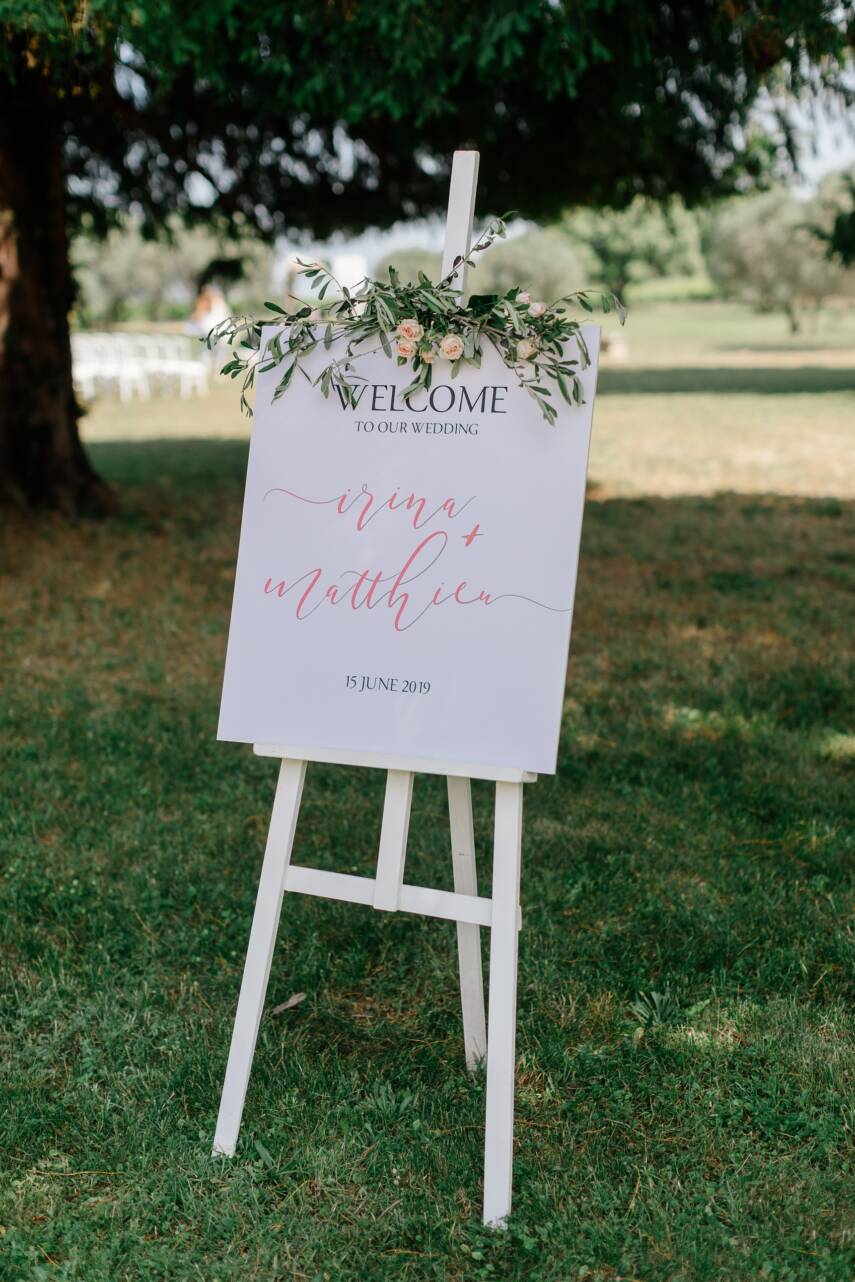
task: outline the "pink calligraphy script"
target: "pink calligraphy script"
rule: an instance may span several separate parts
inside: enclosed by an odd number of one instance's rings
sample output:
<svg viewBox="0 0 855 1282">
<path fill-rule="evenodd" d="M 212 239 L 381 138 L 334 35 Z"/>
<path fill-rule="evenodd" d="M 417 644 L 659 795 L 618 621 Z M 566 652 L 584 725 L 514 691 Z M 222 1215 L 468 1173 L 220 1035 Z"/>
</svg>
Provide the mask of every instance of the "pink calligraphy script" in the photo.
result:
<svg viewBox="0 0 855 1282">
<path fill-rule="evenodd" d="M 459 539 L 467 549 L 485 534 L 472 512 L 460 523 L 466 532 L 460 534 L 447 528 L 476 503 L 476 495 L 461 501 L 451 496 L 436 502 L 413 492 L 405 495 L 399 488 L 383 499 L 363 483 L 357 491 L 348 489 L 327 499 L 314 499 L 283 487 L 271 487 L 264 496 L 264 501 L 275 495 L 318 507 L 329 507 L 331 519 L 348 521 L 357 537 L 378 517 L 393 515 L 410 526 L 419 538 L 398 569 L 386 574 L 383 568 L 346 569 L 332 576 L 319 564 L 290 579 L 267 577 L 263 592 L 278 599 L 289 597 L 297 620 L 306 620 L 324 605 L 371 611 L 381 606 L 389 611 L 395 630 L 401 634 L 411 628 L 431 610 L 441 606 L 492 606 L 503 600 L 517 600 L 554 613 L 569 613 L 569 607 L 554 607 L 517 592 L 496 593 L 470 586 L 464 578 L 451 587 L 439 578 L 452 539 Z"/>
</svg>

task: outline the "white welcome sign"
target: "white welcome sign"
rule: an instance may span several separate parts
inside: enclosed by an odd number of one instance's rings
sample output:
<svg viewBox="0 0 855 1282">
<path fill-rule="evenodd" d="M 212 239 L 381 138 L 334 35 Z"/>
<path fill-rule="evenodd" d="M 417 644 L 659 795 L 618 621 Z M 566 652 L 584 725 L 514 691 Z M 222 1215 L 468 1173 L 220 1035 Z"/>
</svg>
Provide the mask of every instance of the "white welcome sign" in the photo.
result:
<svg viewBox="0 0 855 1282">
<path fill-rule="evenodd" d="M 509 766 L 542 773 L 555 770 L 583 509 L 599 332 L 592 325 L 584 330 L 593 365 L 582 373 L 585 404 L 563 408 L 552 427 L 488 342 L 479 370 L 465 364 L 454 380 L 449 362 L 436 362 L 432 388 L 402 402 L 409 373 L 381 352 L 361 358 L 355 407 L 334 389 L 326 400 L 309 381 L 297 378 L 283 398 L 272 403 L 278 370 L 260 375 L 252 436 L 219 730 L 221 740 L 284 743 Z M 315 373 L 337 353 L 318 348 L 306 366 Z"/>
<path fill-rule="evenodd" d="M 516 1000 L 524 787 L 555 767 L 578 558 L 600 330 L 587 326 L 583 334 L 593 362 L 581 375 L 585 404 L 562 408 L 552 427 L 488 343 L 479 370 L 464 365 L 457 379 L 438 361 L 430 392 L 401 398 L 410 375 L 382 353 L 360 358 L 361 389 L 354 407 L 296 377 L 284 397 L 274 404 L 275 370 L 259 376 L 218 737 L 253 743 L 258 754 L 279 759 L 280 767 L 214 1139 L 215 1155 L 235 1154 L 285 890 L 456 922 L 465 1058 L 470 1070 L 486 1060 L 483 1220 L 494 1227 L 506 1224 L 512 1196 Z M 372 878 L 294 864 L 291 857 L 307 762 L 383 767 L 387 779 L 376 871 Z M 447 775 L 454 892 L 405 882 L 405 863 L 414 773 Z M 453 162 L 443 270 L 461 289 L 470 241 L 479 156 L 475 152 L 457 152 Z M 478 895 L 470 778 L 496 782 L 491 897 Z M 485 1014 L 480 929 L 490 931 L 489 1021 Z M 331 353 L 317 351 L 305 363 L 310 372 L 329 362 Z"/>
</svg>

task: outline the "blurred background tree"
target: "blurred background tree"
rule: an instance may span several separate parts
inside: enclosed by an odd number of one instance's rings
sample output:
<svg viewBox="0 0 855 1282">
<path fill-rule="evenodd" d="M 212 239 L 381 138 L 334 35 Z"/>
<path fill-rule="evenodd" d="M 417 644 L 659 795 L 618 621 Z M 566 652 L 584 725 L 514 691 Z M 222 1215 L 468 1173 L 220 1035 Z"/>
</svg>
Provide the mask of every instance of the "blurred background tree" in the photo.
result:
<svg viewBox="0 0 855 1282">
<path fill-rule="evenodd" d="M 526 288 L 536 297 L 551 301 L 580 287 L 590 274 L 591 258 L 571 245 L 557 229 L 549 228 L 532 230 L 495 243 L 488 253 L 477 259 L 474 268 L 468 273 L 467 288 L 469 293 L 503 292 L 515 286 Z M 390 266 L 394 266 L 405 280 L 415 280 L 420 270 L 436 281 L 441 269 L 441 255 L 426 249 L 412 248 L 395 252 L 381 258 L 374 267 L 374 275 L 381 278 L 386 276 Z"/>
<path fill-rule="evenodd" d="M 469 277 L 469 288 L 473 293 L 503 292 L 519 284 L 538 299 L 550 302 L 589 283 L 592 269 L 592 259 L 583 246 L 574 246 L 555 228 L 538 229 L 497 244 L 483 257 Z"/>
<path fill-rule="evenodd" d="M 423 272 L 432 280 L 438 280 L 441 269 L 441 257 L 440 253 L 424 248 L 415 247 L 398 250 L 381 258 L 374 266 L 373 273 L 376 279 L 385 279 L 391 266 L 395 267 L 403 280 L 409 283 L 417 280 L 419 272 Z"/>
<path fill-rule="evenodd" d="M 65 5 L 0 0 L 0 497 L 22 504 L 45 503 L 70 513 L 114 501 L 87 460 L 78 435 L 79 411 L 72 388 L 69 325 L 74 293 L 68 237 L 88 217 L 88 231 L 103 235 L 124 209 L 132 211 L 147 234 L 175 217 L 244 234 L 311 231 L 314 236 L 389 223 L 444 207 L 449 159 L 456 146 L 475 145 L 482 151 L 480 208 L 497 213 L 514 207 L 527 217 L 555 218 L 571 204 L 627 206 L 638 194 L 662 200 L 678 193 L 691 202 L 756 181 L 769 171 L 773 147 L 753 124 L 752 110 L 760 93 L 846 92 L 844 73 L 855 4 L 796 0 L 780 5 L 702 0 L 577 0 L 572 4 L 514 0 L 479 5 L 459 0 L 356 0 L 342 5 L 295 0 L 287 5 L 261 6 L 226 0 L 183 6 L 150 0 L 71 0 Z"/>
<path fill-rule="evenodd" d="M 571 245 L 586 250 L 591 263 L 592 281 L 623 298 L 632 283 L 667 275 L 693 275 L 703 270 L 700 232 L 696 216 L 679 199 L 658 204 L 639 196 L 624 210 L 579 209 L 566 216 L 562 224 L 562 231 Z"/>
<path fill-rule="evenodd" d="M 829 218 L 831 211 L 829 189 L 822 203 L 801 201 L 785 190 L 778 189 L 747 198 L 737 198 L 712 215 L 705 238 L 705 255 L 709 274 L 723 296 L 740 299 L 763 311 L 781 311 L 787 316 L 792 333 L 799 331 L 805 310 L 818 308 L 831 296 L 851 295 L 852 285 L 848 271 L 827 255 L 824 245 L 811 226 L 812 220 Z"/>
<path fill-rule="evenodd" d="M 77 285 L 75 316 L 80 323 L 89 326 L 141 320 L 152 321 L 186 318 L 201 285 L 210 281 L 226 288 L 231 304 L 238 310 L 258 310 L 269 295 L 275 251 L 256 236 L 232 242 L 205 227 L 187 228 L 174 219 L 166 224 L 167 235 L 156 239 L 144 235 L 138 219 L 126 216 L 102 238 L 84 231 L 72 241 L 71 258 Z"/>
</svg>

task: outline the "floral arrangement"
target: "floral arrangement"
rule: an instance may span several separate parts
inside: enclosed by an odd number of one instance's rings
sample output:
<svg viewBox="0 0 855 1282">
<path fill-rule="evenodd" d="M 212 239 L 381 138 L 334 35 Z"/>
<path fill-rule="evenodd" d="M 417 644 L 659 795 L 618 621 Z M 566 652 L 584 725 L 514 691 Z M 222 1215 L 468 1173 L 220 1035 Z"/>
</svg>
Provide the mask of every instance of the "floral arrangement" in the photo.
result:
<svg viewBox="0 0 855 1282">
<path fill-rule="evenodd" d="M 483 340 L 490 340 L 525 392 L 534 397 L 548 423 L 556 420 L 554 389 L 570 405 L 583 403 L 583 387 L 578 374 L 591 363 L 578 321 L 567 314 L 574 305 L 592 313 L 597 302 L 604 313 L 615 311 L 623 324 L 626 310 L 614 295 L 579 291 L 547 305 L 517 287 L 503 294 L 471 295 L 466 304 L 454 281 L 457 270 L 506 234 L 505 219 L 495 219 L 465 258 L 456 258 L 451 272 L 436 284 L 420 271 L 417 283 L 403 284 L 396 270 L 390 267 L 388 283 L 366 278 L 353 292 L 344 287 L 321 264 L 299 262 L 303 275 L 318 293 L 318 305 L 300 305 L 290 312 L 271 301 L 265 304 L 271 315 L 261 319 L 233 315 L 212 329 L 205 340 L 210 350 L 225 341 L 233 351 L 222 372 L 234 378 L 243 376 L 241 407 L 251 415 L 247 395 L 257 373 L 284 366 L 272 399 L 283 397 L 297 372 L 312 380 L 326 398 L 337 387 L 345 404 L 353 404 L 354 391 L 363 380 L 356 363 L 365 355 L 380 350 L 412 369 L 412 379 L 402 392 L 403 400 L 430 386 L 438 362 L 450 365 L 450 377 L 456 377 L 463 363 L 480 366 Z M 326 350 L 344 339 L 344 354 L 332 360 L 312 379 L 302 363 L 321 343 Z M 332 287 L 340 296 L 324 306 L 324 298 Z M 275 327 L 275 331 L 263 337 L 263 327 Z"/>
</svg>

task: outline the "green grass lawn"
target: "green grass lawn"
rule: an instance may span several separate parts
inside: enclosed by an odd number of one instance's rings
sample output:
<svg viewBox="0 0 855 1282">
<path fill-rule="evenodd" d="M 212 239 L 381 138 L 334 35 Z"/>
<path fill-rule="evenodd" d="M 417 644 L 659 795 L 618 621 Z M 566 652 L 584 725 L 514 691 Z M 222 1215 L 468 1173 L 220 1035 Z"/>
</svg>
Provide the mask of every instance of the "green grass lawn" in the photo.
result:
<svg viewBox="0 0 855 1282">
<path fill-rule="evenodd" d="M 850 1282 L 855 1274 L 855 674 L 851 646 L 855 557 L 855 502 L 840 466 L 852 432 L 853 382 L 775 393 L 718 383 L 699 392 L 644 386 L 654 371 L 716 369 L 701 347 L 636 359 L 648 336 L 606 372 L 595 430 L 601 437 L 587 512 L 559 770 L 526 790 L 514 1210 L 507 1234 L 479 1227 L 484 1088 L 463 1070 L 453 925 L 294 896 L 287 898 L 238 1153 L 230 1164 L 208 1156 L 276 772 L 272 764 L 214 739 L 246 450 L 219 395 L 194 406 L 98 407 L 90 428 L 95 464 L 121 488 L 125 509 L 111 522 L 5 521 L 1 589 L 3 879 L 0 891 L 0 1278 L 27 1280 L 218 1282 L 375 1279 L 587 1282 Z M 368 874 L 377 849 L 383 780 L 369 772 L 310 766 L 295 859 Z M 407 879 L 452 886 L 442 780 L 417 779 Z M 777 474 L 728 453 L 755 430 L 770 433 Z M 489 880 L 490 788 L 474 785 L 483 885 Z M 816 474 L 805 473 L 799 429 L 829 442 Z M 767 415 L 799 398 L 803 412 L 779 429 Z M 790 352 L 784 371 L 828 359 L 823 353 Z M 307 1000 L 279 1016 L 271 1009 L 299 990 Z M 704 455 L 678 448 L 705 432 Z"/>
</svg>

